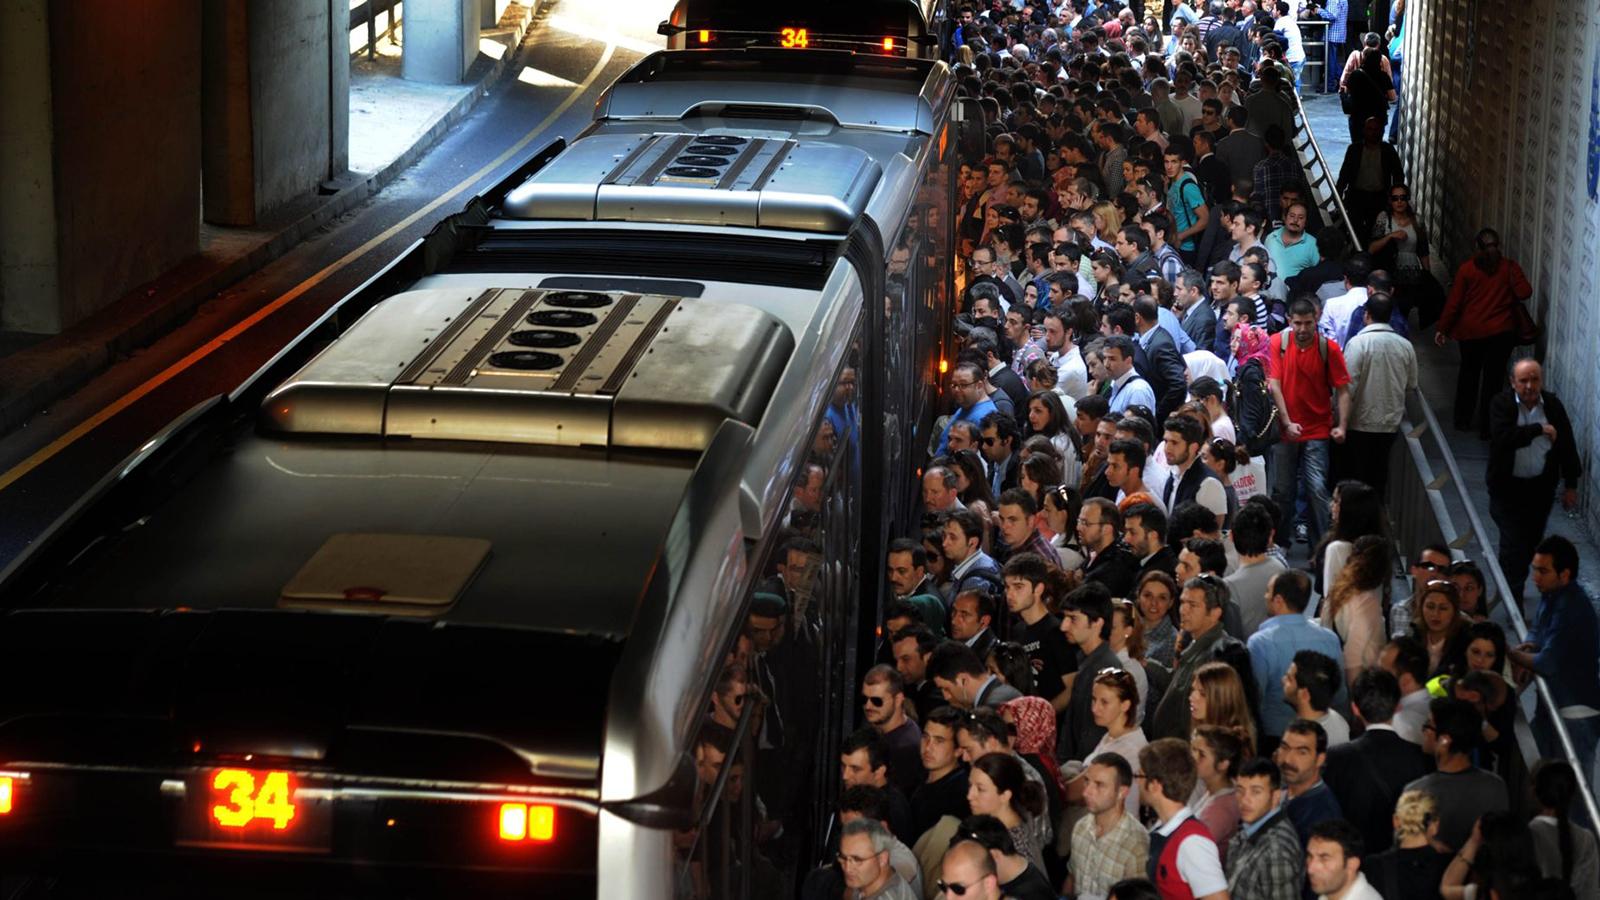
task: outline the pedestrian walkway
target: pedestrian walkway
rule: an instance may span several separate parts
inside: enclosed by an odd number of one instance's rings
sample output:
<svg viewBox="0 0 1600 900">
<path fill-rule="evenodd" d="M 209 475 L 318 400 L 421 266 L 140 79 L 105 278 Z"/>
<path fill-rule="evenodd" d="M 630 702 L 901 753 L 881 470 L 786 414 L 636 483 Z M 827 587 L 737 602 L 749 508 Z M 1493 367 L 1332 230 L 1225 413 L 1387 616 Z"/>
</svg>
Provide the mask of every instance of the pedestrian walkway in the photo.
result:
<svg viewBox="0 0 1600 900">
<path fill-rule="evenodd" d="M 1456 371 L 1459 359 L 1457 345 L 1453 343 L 1441 348 L 1433 344 L 1431 331 L 1414 342 L 1418 353 L 1420 387 L 1439 423 L 1452 422 Z M 1498 530 L 1489 514 L 1489 496 L 1483 478 L 1489 455 L 1488 445 L 1471 432 L 1451 432 L 1446 437 L 1474 503 L 1474 509 L 1486 532 L 1486 542 L 1492 550 L 1498 544 Z M 1302 97 L 1309 125 L 1335 174 L 1349 145 L 1347 122 L 1336 94 Z M 1600 544 L 1580 514 L 1556 508 L 1549 519 L 1548 531 L 1571 539 L 1580 551 L 1580 582 L 1591 597 L 1600 597 Z M 1466 532 L 1467 518 L 1451 491 L 1445 494 L 1458 532 Z M 1433 258 L 1435 274 L 1447 288 L 1456 261 Z M 1523 607 L 1524 617 L 1530 619 L 1534 608 L 1534 589 L 1527 587 L 1524 596 L 1530 599 Z M 1464 551 L 1470 558 L 1480 555 L 1471 547 Z M 1533 348 L 1523 347 L 1519 355 L 1529 353 Z M 1415 548 L 1401 548 L 1410 553 Z"/>
</svg>

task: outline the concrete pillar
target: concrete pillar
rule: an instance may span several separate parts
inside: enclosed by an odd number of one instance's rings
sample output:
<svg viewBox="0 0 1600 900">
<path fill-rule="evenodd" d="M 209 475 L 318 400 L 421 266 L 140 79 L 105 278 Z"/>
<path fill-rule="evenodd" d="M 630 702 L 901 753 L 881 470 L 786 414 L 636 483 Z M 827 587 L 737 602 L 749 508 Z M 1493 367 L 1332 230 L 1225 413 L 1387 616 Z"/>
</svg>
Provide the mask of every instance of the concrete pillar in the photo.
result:
<svg viewBox="0 0 1600 900">
<path fill-rule="evenodd" d="M 510 4 L 511 0 L 480 0 L 480 7 L 481 17 L 479 23 L 480 30 L 488 30 L 496 27 L 501 17 Z"/>
<path fill-rule="evenodd" d="M 50 93 L 56 235 L 57 328 L 66 328 L 199 251 L 201 0 L 144 0 L 138 3 L 45 3 L 49 10 Z"/>
<path fill-rule="evenodd" d="M 4 185 L 4 198 L 0 200 L 0 330 L 53 334 L 61 329 L 57 275 L 48 11 L 50 0 L 8 0 L 0 5 L 0 111 L 0 185 Z"/>
<path fill-rule="evenodd" d="M 348 152 L 348 51 L 335 54 L 335 44 L 344 42 L 349 13 L 330 0 L 209 0 L 204 4 L 205 114 L 204 172 L 206 221 L 216 224 L 250 226 L 297 200 L 310 196 L 322 182 L 344 170 Z"/>
<path fill-rule="evenodd" d="M 415 81 L 452 84 L 461 82 L 468 68 L 477 56 L 481 13 L 478 0 L 406 0 L 403 16 L 403 77 Z"/>
</svg>

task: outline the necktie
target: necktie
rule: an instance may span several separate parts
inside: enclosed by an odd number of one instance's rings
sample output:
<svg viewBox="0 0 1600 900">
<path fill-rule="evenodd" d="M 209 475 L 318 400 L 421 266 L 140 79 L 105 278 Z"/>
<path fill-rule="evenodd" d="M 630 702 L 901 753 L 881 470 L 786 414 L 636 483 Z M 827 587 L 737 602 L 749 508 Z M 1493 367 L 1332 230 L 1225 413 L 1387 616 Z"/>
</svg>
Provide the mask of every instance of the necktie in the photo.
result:
<svg viewBox="0 0 1600 900">
<path fill-rule="evenodd" d="M 1170 512 L 1175 485 L 1176 474 L 1170 474 L 1165 484 L 1163 496 L 1163 503 Z"/>
</svg>

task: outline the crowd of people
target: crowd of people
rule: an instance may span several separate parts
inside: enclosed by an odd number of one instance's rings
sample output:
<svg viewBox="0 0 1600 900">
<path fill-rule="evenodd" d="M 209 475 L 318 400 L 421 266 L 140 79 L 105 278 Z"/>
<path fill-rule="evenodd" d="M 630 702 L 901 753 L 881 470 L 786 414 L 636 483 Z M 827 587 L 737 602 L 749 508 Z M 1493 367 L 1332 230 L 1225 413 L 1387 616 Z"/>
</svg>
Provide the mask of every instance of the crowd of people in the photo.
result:
<svg viewBox="0 0 1600 900">
<path fill-rule="evenodd" d="M 979 99 L 986 120 L 984 156 L 962 161 L 958 212 L 959 351 L 944 386 L 949 407 L 926 451 L 920 531 L 891 537 L 877 663 L 860 682 L 861 725 L 839 748 L 841 790 L 826 816 L 823 858 L 811 861 L 803 898 L 1234 899 L 1600 898 L 1600 853 L 1553 725 L 1561 720 L 1587 776 L 1600 730 L 1600 634 L 1572 543 L 1543 529 L 1557 495 L 1570 506 L 1579 468 L 1569 421 L 1531 358 L 1505 372 L 1526 279 L 1487 228 L 1443 297 L 1413 271 L 1429 255 L 1404 184 L 1381 149 L 1347 160 L 1350 185 L 1382 191 L 1372 245 L 1352 246 L 1314 204 L 1290 140 L 1303 55 L 1292 2 L 1177 3 L 1169 23 L 1114 3 L 961 8 L 954 63 L 961 92 Z M 1491 616 L 1484 568 L 1442 546 L 1398 547 L 1385 504 L 1391 446 L 1419 372 L 1414 339 L 1462 342 L 1456 427 L 1490 437 L 1489 483 L 1503 535 L 1497 562 L 1519 591 L 1528 572 L 1539 597 L 1529 640 L 1513 642 Z M 783 668 L 784 597 L 757 594 L 745 648 L 755 676 L 732 667 L 719 685 L 714 720 L 731 729 L 746 697 L 760 698 L 763 753 L 818 714 L 802 668 Z M 1557 700 L 1534 723 L 1544 757 L 1527 773 L 1514 732 L 1519 698 L 1537 673 Z M 1379 68 L 1375 34 L 1356 49 L 1342 81 Z M 815 510 L 821 479 L 806 474 L 795 500 Z M 807 548 L 798 542 L 778 576 L 791 584 Z M 835 433 L 852 429 L 851 394 L 841 392 Z M 769 806 L 785 793 L 782 775 L 760 791 Z"/>
</svg>

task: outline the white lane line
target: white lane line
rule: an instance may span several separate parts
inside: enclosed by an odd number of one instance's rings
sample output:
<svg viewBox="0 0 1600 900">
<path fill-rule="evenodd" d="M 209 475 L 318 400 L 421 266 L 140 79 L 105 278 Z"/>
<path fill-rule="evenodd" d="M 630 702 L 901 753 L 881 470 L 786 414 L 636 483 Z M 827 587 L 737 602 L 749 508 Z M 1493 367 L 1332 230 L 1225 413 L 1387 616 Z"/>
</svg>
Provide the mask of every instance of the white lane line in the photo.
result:
<svg viewBox="0 0 1600 900">
<path fill-rule="evenodd" d="M 658 43 L 643 41 L 597 27 L 591 24 L 572 17 L 559 14 L 552 14 L 545 21 L 546 26 L 598 42 L 603 42 L 644 55 L 664 49 L 665 45 L 664 39 Z"/>
</svg>

